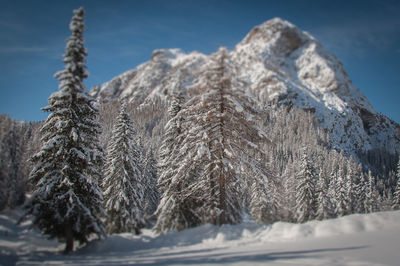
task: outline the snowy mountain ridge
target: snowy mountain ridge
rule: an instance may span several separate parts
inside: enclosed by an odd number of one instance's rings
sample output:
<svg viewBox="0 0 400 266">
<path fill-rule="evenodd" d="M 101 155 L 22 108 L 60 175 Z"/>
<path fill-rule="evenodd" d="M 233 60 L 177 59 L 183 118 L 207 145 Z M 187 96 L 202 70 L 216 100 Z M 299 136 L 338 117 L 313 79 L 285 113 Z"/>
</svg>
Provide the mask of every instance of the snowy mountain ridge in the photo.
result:
<svg viewBox="0 0 400 266">
<path fill-rule="evenodd" d="M 230 58 L 238 68 L 238 79 L 245 81 L 244 86 L 258 99 L 261 106 L 272 105 L 293 105 L 299 108 L 313 112 L 319 121 L 320 127 L 329 132 L 332 145 L 352 153 L 360 150 L 383 149 L 391 153 L 400 152 L 400 126 L 384 115 L 378 114 L 363 94 L 351 81 L 338 58 L 324 49 L 322 45 L 310 34 L 301 30 L 289 22 L 278 18 L 274 18 L 252 29 L 247 35 L 229 54 Z M 92 95 L 105 100 L 126 97 L 132 101 L 143 103 L 151 102 L 155 97 L 168 100 L 173 90 L 179 86 L 187 90 L 205 81 L 199 75 L 210 63 L 209 56 L 197 52 L 185 53 L 179 49 L 161 49 L 153 52 L 150 60 L 102 85 L 94 87 L 91 91 Z"/>
</svg>

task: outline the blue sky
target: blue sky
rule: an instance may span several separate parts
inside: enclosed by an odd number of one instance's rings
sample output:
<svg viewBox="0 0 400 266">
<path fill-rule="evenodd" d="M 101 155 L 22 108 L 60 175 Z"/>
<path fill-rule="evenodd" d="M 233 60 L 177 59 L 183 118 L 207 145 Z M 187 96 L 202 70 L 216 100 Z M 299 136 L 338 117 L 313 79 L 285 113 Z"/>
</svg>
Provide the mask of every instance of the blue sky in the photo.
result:
<svg viewBox="0 0 400 266">
<path fill-rule="evenodd" d="M 265 1 L 242 0 L 201 0 L 171 1 L 151 0 L 141 1 L 115 0 L 109 1 L 97 0 L 85 1 L 71 0 L 67 1 L 55 0 L 0 0 L 1 7 L 0 14 L 0 113 L 6 113 L 19 120 L 37 121 L 46 118 L 47 114 L 39 109 L 46 106 L 49 95 L 58 89 L 58 82 L 52 75 L 63 68 L 62 56 L 64 52 L 65 40 L 70 34 L 68 26 L 73 10 L 81 6 L 85 8 L 87 30 L 85 34 L 86 46 L 89 53 L 87 66 L 91 76 L 85 81 L 88 88 L 107 81 L 127 70 L 132 69 L 149 59 L 153 50 L 161 48 L 180 48 L 187 52 L 195 50 L 208 54 L 216 51 L 222 45 L 232 49 L 255 26 L 275 17 L 280 17 L 289 21 L 314 35 L 327 49 L 339 57 L 353 82 L 367 97 L 378 112 L 386 114 L 395 121 L 400 122 L 400 112 L 397 104 L 400 97 L 400 1 L 392 0 L 361 1 L 295 0 Z"/>
</svg>

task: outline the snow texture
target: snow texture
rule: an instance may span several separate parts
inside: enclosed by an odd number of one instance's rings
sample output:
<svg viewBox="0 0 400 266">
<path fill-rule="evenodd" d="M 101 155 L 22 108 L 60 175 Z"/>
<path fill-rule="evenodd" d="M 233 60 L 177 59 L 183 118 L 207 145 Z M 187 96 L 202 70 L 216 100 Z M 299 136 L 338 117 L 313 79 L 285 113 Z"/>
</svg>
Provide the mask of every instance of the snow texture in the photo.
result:
<svg viewBox="0 0 400 266">
<path fill-rule="evenodd" d="M 0 265 L 136 265 L 215 265 L 219 264 L 236 265 L 391 265 L 398 265 L 400 257 L 398 252 L 400 227 L 400 211 L 385 212 L 369 214 L 357 214 L 324 221 L 312 221 L 302 224 L 278 222 L 271 225 L 258 225 L 249 221 L 238 225 L 213 226 L 209 224 L 179 232 L 172 232 L 165 235 L 157 235 L 146 228 L 140 236 L 126 233 L 113 235 L 102 241 L 94 241 L 80 248 L 74 253 L 66 256 L 61 253 L 63 246 L 54 240 L 48 240 L 35 230 L 29 230 L 30 220 L 19 226 L 14 225 L 20 214 L 20 210 L 0 212 Z"/>
</svg>

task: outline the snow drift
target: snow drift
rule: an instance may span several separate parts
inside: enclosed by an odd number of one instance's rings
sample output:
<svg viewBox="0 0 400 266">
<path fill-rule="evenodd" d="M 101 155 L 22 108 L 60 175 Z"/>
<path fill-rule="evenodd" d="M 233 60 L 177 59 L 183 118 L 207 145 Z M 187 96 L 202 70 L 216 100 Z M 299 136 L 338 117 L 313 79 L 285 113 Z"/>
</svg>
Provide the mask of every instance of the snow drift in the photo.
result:
<svg viewBox="0 0 400 266">
<path fill-rule="evenodd" d="M 302 224 L 295 224 L 280 222 L 270 225 L 258 225 L 249 221 L 239 225 L 224 225 L 220 227 L 209 225 L 205 225 L 180 232 L 172 232 L 165 235 L 156 235 L 150 230 L 144 230 L 143 234 L 139 236 L 127 233 L 109 236 L 105 241 L 94 241 L 79 249 L 72 255 L 67 256 L 61 255 L 63 245 L 56 242 L 47 240 L 36 231 L 28 230 L 29 222 L 19 226 L 14 226 L 19 213 L 7 211 L 0 214 L 0 265 L 52 265 L 61 263 L 67 265 L 120 265 L 135 264 L 158 265 L 217 264 L 221 263 L 243 265 L 255 265 L 259 264 L 280 265 L 397 265 L 400 258 L 398 247 L 400 243 L 400 211 L 386 212 L 367 214 L 357 214 L 330 220 L 320 221 L 312 221 Z"/>
</svg>

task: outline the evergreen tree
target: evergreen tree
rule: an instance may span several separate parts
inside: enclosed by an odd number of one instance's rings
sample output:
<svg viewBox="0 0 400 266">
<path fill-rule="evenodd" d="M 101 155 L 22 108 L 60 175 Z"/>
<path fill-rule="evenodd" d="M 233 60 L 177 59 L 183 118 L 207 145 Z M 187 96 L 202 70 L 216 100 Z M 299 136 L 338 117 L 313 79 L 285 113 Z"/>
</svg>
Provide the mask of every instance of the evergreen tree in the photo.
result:
<svg viewBox="0 0 400 266">
<path fill-rule="evenodd" d="M 5 173 L 3 173 L 3 167 L 1 167 L 0 170 L 0 212 L 6 206 L 8 197 L 7 188 L 7 181 L 8 181 L 6 177 Z"/>
<path fill-rule="evenodd" d="M 397 179 L 397 183 L 394 194 L 393 195 L 393 202 L 392 209 L 397 210 L 400 208 L 400 159 L 399 157 L 399 161 L 397 165 L 397 174 L 396 172 Z"/>
<path fill-rule="evenodd" d="M 159 203 L 159 194 L 157 186 L 157 174 L 156 163 L 152 149 L 149 152 L 145 153 L 145 157 L 143 175 L 144 180 L 146 185 L 145 188 L 145 204 L 144 208 L 146 216 L 149 217 L 153 215 L 156 210 Z"/>
<path fill-rule="evenodd" d="M 205 85 L 199 89 L 202 93 L 189 100 L 178 114 L 182 117 L 181 137 L 177 143 L 177 147 L 172 155 L 173 161 L 167 171 L 170 175 L 164 191 L 159 210 L 158 224 L 173 226 L 165 229 L 184 228 L 202 223 L 211 223 L 219 225 L 227 223 L 239 223 L 242 218 L 242 186 L 248 178 L 262 178 L 266 176 L 262 170 L 257 167 L 260 158 L 264 157 L 256 143 L 262 140 L 266 141 L 265 135 L 257 125 L 258 111 L 254 108 L 255 104 L 244 92 L 231 84 L 231 75 L 235 68 L 229 62 L 226 49 L 221 49 L 213 58 L 213 62 L 204 74 Z M 164 206 L 173 203 L 176 209 L 184 210 L 177 220 L 177 213 L 172 217 L 165 217 L 162 213 L 173 213 Z M 251 156 L 243 151 L 251 150 L 258 156 Z M 172 225 L 179 219 L 186 223 L 178 225 Z"/>
<path fill-rule="evenodd" d="M 340 162 L 336 177 L 335 178 L 336 182 L 335 197 L 336 208 L 335 209 L 335 214 L 339 216 L 342 216 L 347 214 L 348 205 L 347 200 L 347 190 L 346 186 L 345 175 L 342 162 L 341 164 Z"/>
<path fill-rule="evenodd" d="M 0 184 L 2 184 L 0 191 L 0 210 L 6 207 L 11 209 L 23 203 L 25 199 L 25 192 L 23 166 L 22 158 L 25 151 L 23 135 L 25 131 L 30 129 L 29 128 L 26 123 L 14 120 L 6 115 L 0 115 L 0 172 L 3 172 L 0 175 Z"/>
<path fill-rule="evenodd" d="M 315 215 L 316 202 L 315 191 L 315 185 L 316 175 L 315 170 L 305 151 L 302 156 L 301 167 L 301 171 L 298 173 L 297 178 L 296 193 L 297 191 L 296 202 L 296 216 L 297 222 L 302 223 L 314 219 Z"/>
<path fill-rule="evenodd" d="M 289 160 L 286 166 L 286 168 L 283 174 L 283 192 L 280 200 L 282 208 L 284 213 L 283 218 L 285 221 L 292 222 L 296 222 L 296 194 L 296 190 L 297 182 L 295 173 L 301 168 L 298 161 Z"/>
<path fill-rule="evenodd" d="M 365 201 L 366 209 L 367 212 L 370 213 L 376 212 L 378 207 L 378 201 L 377 203 L 378 197 L 375 185 L 375 179 L 370 170 L 368 172 L 367 178 L 366 197 Z"/>
<path fill-rule="evenodd" d="M 145 203 L 144 194 L 146 186 L 143 174 L 143 169 L 140 160 L 140 152 L 138 148 L 134 143 L 134 130 L 132 122 L 126 110 L 126 103 L 123 103 L 118 116 L 109 145 L 105 168 L 105 176 L 102 184 L 104 191 L 104 207 L 107 213 L 106 222 L 106 228 L 108 233 L 134 232 L 140 234 L 140 228 L 144 226 L 144 205 Z"/>
<path fill-rule="evenodd" d="M 381 198 L 380 205 L 379 207 L 380 211 L 388 211 L 393 210 L 393 197 L 391 189 L 387 188 L 386 187 L 383 191 Z"/>
<path fill-rule="evenodd" d="M 361 171 L 360 174 L 358 181 L 355 188 L 355 192 L 358 197 L 357 197 L 355 213 L 367 213 L 368 211 L 367 193 L 368 181 L 365 174 Z"/>
<path fill-rule="evenodd" d="M 83 79 L 88 77 L 85 65 L 87 52 L 84 46 L 83 33 L 85 28 L 84 21 L 84 9 L 75 10 L 70 25 L 72 36 L 67 39 L 66 52 L 64 56 L 65 69 L 55 74 L 59 81 L 60 90 L 52 94 L 49 98 L 49 105 L 43 109 L 52 113 L 47 118 L 41 130 L 43 145 L 41 149 L 33 158 L 35 165 L 29 177 L 35 190 L 30 200 L 27 204 L 27 215 L 34 215 L 33 223 L 46 235 L 66 240 L 66 252 L 72 251 L 74 239 L 85 243 L 90 235 L 97 234 L 101 239 L 105 234 L 100 217 L 104 212 L 101 206 L 102 198 L 102 192 L 98 185 L 98 181 L 101 175 L 100 168 L 103 162 L 102 154 L 97 139 L 100 132 L 100 126 L 96 119 L 98 112 L 93 98 L 89 96 L 83 83 Z"/>
<path fill-rule="evenodd" d="M 356 190 L 355 182 L 359 173 L 357 170 L 357 165 L 355 159 L 351 156 L 347 164 L 346 186 L 346 199 L 347 205 L 346 214 L 349 214 L 354 213 L 355 207 L 355 203 L 357 199 L 355 190 Z"/>
<path fill-rule="evenodd" d="M 249 212 L 251 216 L 255 222 L 260 223 L 271 224 L 279 219 L 279 210 L 281 209 L 278 194 L 278 186 L 276 183 L 272 173 L 267 174 L 263 173 L 262 178 L 256 178 L 252 180 L 250 187 L 250 197 Z M 261 169 L 261 166 L 257 168 Z"/>
<path fill-rule="evenodd" d="M 333 211 L 332 213 L 332 217 L 336 217 L 337 215 L 336 211 L 337 209 L 337 194 L 338 189 L 337 185 L 338 181 L 339 161 L 339 157 L 338 153 L 334 150 L 333 151 L 329 153 L 329 160 L 330 164 L 328 168 L 329 170 L 329 177 L 328 196 L 331 201 L 331 206 Z"/>
<path fill-rule="evenodd" d="M 329 184 L 325 177 L 322 169 L 320 169 L 316 189 L 316 193 L 318 194 L 317 199 L 317 206 L 316 217 L 318 220 L 322 220 L 327 219 L 331 217 L 332 210 L 330 209 L 332 208 L 330 199 L 328 195 Z"/>
<path fill-rule="evenodd" d="M 158 187 L 161 193 L 165 192 L 169 186 L 171 181 L 172 172 L 171 170 L 175 168 L 172 164 L 173 162 L 175 152 L 178 148 L 178 144 L 180 140 L 182 130 L 181 128 L 182 120 L 182 116 L 178 114 L 182 108 L 183 100 L 182 92 L 180 86 L 173 94 L 171 104 L 168 112 L 169 114 L 169 120 L 165 126 L 163 139 L 159 151 L 158 156 L 159 158 L 157 167 L 160 173 L 160 176 L 158 182 Z"/>
<path fill-rule="evenodd" d="M 179 151 L 182 140 L 182 125 L 183 119 L 180 112 L 183 104 L 183 97 L 181 89 L 179 85 L 177 89 L 173 92 L 171 104 L 168 112 L 169 116 L 169 120 L 165 126 L 163 140 L 158 152 L 159 159 L 157 167 L 160 174 L 157 182 L 157 186 L 161 194 L 160 202 L 156 211 L 157 221 L 155 226 L 155 230 L 160 233 L 164 233 L 170 230 L 178 231 L 201 224 L 199 219 L 195 213 L 191 212 L 191 208 L 188 205 L 190 201 L 184 198 L 181 189 L 185 187 L 184 180 L 180 180 L 173 178 L 176 170 L 181 162 L 176 159 L 176 155 Z"/>
</svg>

